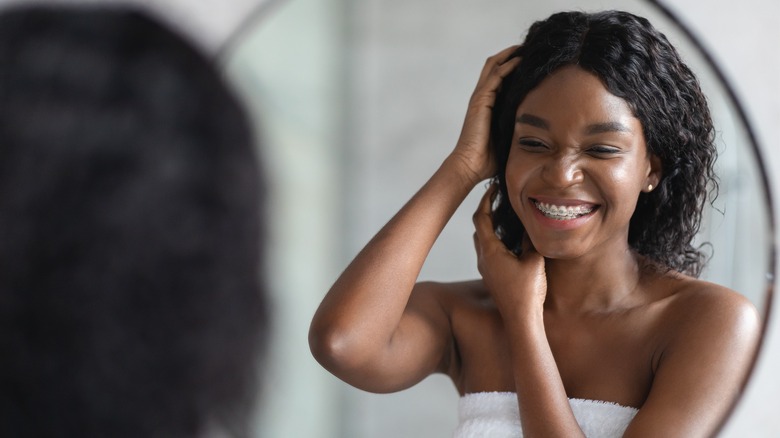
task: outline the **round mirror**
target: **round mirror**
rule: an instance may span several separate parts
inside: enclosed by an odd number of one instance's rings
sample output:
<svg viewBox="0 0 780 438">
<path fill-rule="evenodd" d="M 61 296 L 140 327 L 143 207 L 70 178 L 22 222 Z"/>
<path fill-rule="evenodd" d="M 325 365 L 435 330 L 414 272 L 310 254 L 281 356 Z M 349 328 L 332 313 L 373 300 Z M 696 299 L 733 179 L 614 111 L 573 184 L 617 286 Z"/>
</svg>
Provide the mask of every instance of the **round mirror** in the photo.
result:
<svg viewBox="0 0 780 438">
<path fill-rule="evenodd" d="M 450 437 L 456 422 L 458 396 L 448 377 L 432 376 L 408 391 L 389 395 L 369 394 L 350 388 L 320 368 L 310 356 L 306 340 L 309 321 L 325 292 L 352 257 L 425 181 L 455 144 L 471 92 L 485 58 L 503 47 L 520 42 L 530 24 L 559 10 L 623 9 L 646 17 L 667 35 L 699 77 L 712 109 L 717 132 L 719 192 L 707 209 L 698 242 L 709 242 L 711 259 L 702 277 L 744 293 L 766 317 L 773 264 L 773 220 L 766 181 L 752 131 L 720 75 L 687 34 L 656 5 L 642 1 L 559 0 L 543 2 L 450 2 L 303 0 L 278 4 L 271 16 L 258 15 L 252 27 L 223 52 L 222 61 L 257 121 L 271 187 L 273 288 L 276 292 L 275 339 L 258 427 L 261 436 L 380 437 Z M 460 280 L 479 276 L 473 252 L 471 215 L 481 194 L 472 192 L 441 235 L 422 272 L 421 279 Z"/>
</svg>

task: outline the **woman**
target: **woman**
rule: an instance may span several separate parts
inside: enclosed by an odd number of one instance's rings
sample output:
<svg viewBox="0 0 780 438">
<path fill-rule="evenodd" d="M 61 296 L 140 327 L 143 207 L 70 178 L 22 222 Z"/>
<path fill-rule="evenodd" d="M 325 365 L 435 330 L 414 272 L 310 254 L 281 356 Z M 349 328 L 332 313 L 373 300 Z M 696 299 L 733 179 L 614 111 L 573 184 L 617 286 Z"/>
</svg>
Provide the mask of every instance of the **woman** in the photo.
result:
<svg viewBox="0 0 780 438">
<path fill-rule="evenodd" d="M 698 82 L 663 35 L 642 18 L 612 11 L 594 14 L 560 13 L 532 26 L 522 46 L 508 48 L 487 60 L 474 92 L 457 146 L 425 185 L 365 247 L 330 289 L 313 320 L 309 336 L 313 353 L 323 366 L 345 381 L 367 391 L 388 392 L 408 388 L 435 371 L 449 374 L 461 396 L 459 436 L 521 436 L 581 436 L 706 436 L 715 431 L 741 387 L 752 359 L 760 326 L 755 309 L 744 297 L 728 289 L 696 279 L 703 257 L 692 245 L 709 185 L 715 187 L 712 166 L 715 157 L 712 122 Z M 481 279 L 457 283 L 415 282 L 435 238 L 470 190 L 486 178 L 495 178 L 474 216 L 474 239 Z"/>
</svg>

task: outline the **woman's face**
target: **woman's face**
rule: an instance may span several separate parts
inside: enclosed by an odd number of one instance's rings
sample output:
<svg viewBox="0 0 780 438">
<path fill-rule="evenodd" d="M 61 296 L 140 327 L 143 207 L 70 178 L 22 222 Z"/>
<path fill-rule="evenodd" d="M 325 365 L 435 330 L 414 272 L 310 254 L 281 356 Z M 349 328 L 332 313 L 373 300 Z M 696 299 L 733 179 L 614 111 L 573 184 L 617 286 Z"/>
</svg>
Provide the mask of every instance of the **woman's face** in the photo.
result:
<svg viewBox="0 0 780 438">
<path fill-rule="evenodd" d="M 640 123 L 624 100 L 611 94 L 602 84 L 598 77 L 575 66 L 567 66 L 556 71 L 530 92 L 518 107 L 513 138 L 506 169 L 506 179 L 509 200 L 535 247 L 543 256 L 556 259 L 573 259 L 587 254 L 597 257 L 605 251 L 623 251 L 628 249 L 628 227 L 640 193 L 648 190 L 648 184 L 656 186 L 660 176 L 659 160 L 649 155 Z"/>
</svg>

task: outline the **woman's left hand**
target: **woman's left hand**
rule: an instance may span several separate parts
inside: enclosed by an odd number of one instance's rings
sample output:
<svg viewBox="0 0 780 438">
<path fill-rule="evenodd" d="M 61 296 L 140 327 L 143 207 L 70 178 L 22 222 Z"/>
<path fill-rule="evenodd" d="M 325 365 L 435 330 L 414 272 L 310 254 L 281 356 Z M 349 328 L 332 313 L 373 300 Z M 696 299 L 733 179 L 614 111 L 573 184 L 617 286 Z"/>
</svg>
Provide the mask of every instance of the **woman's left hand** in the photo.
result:
<svg viewBox="0 0 780 438">
<path fill-rule="evenodd" d="M 486 192 L 473 216 L 473 220 L 476 230 L 474 234 L 474 242 L 477 255 L 479 271 L 498 308 L 504 319 L 525 314 L 542 311 L 547 289 L 544 257 L 535 250 L 526 234 L 524 240 L 522 253 L 519 257 L 512 253 L 495 234 L 491 214 L 493 201 L 498 191 L 495 182 Z"/>
</svg>

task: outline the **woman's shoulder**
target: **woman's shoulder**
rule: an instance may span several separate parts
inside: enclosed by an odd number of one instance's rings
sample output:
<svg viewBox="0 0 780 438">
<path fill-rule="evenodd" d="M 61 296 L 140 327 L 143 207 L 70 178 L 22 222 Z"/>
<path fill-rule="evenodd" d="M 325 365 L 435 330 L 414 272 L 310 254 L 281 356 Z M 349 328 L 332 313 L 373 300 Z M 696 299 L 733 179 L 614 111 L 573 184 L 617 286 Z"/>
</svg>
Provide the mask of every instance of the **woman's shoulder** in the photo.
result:
<svg viewBox="0 0 780 438">
<path fill-rule="evenodd" d="M 743 295 L 727 287 L 678 273 L 669 273 L 659 277 L 659 286 L 665 290 L 664 323 L 679 336 L 697 336 L 697 334 L 708 333 L 712 335 L 737 335 L 749 333 L 757 333 L 760 329 L 760 317 L 753 303 Z"/>
<path fill-rule="evenodd" d="M 747 298 L 728 288 L 708 282 L 683 276 L 675 276 L 668 284 L 673 293 L 668 296 L 668 305 L 663 307 L 663 318 L 659 321 L 657 342 L 654 347 L 652 389 L 643 407 L 646 413 L 663 411 L 669 402 L 682 404 L 680 409 L 692 412 L 693 416 L 710 415 L 713 409 L 724 409 L 723 400 L 732 400 L 738 393 L 754 358 L 761 331 L 760 318 L 755 308 Z"/>
<path fill-rule="evenodd" d="M 679 273 L 667 273 L 661 276 L 659 283 L 667 290 L 675 308 L 679 307 L 684 308 L 691 306 L 699 308 L 703 311 L 755 311 L 755 306 L 743 295 L 727 287 L 707 281 L 695 278 Z"/>
</svg>

